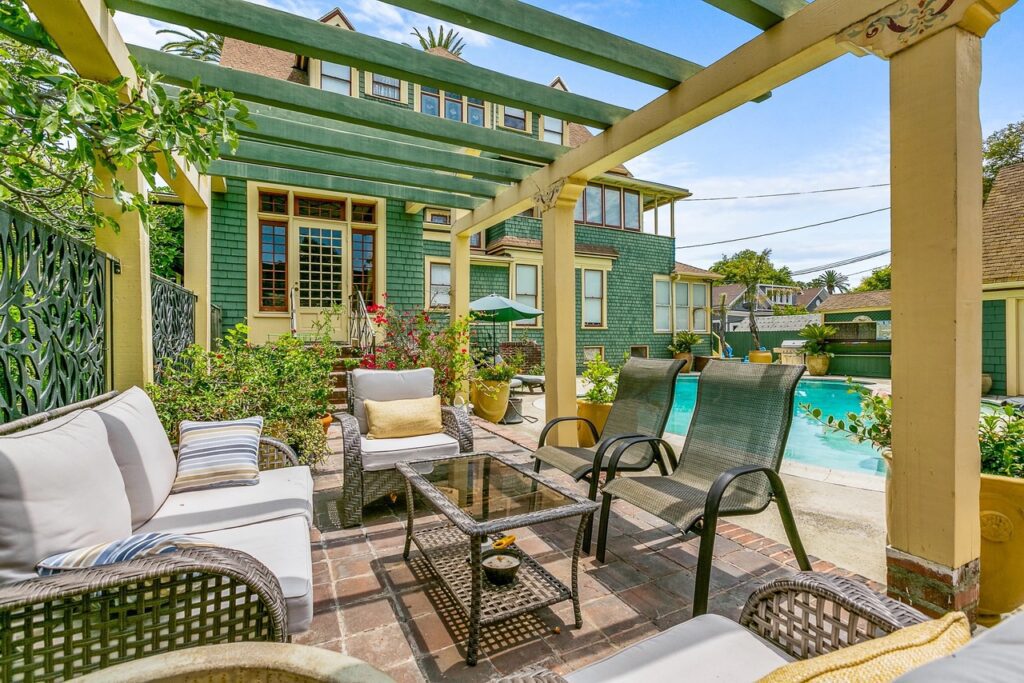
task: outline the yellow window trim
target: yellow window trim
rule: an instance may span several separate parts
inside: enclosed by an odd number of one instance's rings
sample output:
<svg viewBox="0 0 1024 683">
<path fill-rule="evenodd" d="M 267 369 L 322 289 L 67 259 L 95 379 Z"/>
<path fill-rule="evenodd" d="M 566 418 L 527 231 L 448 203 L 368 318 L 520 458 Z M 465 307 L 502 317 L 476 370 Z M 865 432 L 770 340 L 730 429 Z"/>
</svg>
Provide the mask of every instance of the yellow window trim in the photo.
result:
<svg viewBox="0 0 1024 683">
<path fill-rule="evenodd" d="M 607 312 L 608 294 L 608 282 L 610 269 L 607 270 L 598 268 L 582 267 L 580 281 L 580 329 L 587 330 L 608 330 L 608 316 Z M 585 275 L 586 271 L 598 271 L 602 272 L 602 324 L 597 326 L 591 325 L 586 325 L 584 319 L 585 289 Z"/>
<path fill-rule="evenodd" d="M 669 275 L 656 274 L 653 276 L 652 291 L 652 329 L 655 334 L 673 334 L 676 327 L 675 320 L 675 293 L 674 284 Z M 669 285 L 669 329 L 665 330 L 657 328 L 657 283 L 664 282 Z"/>
<path fill-rule="evenodd" d="M 525 116 L 525 130 L 504 126 L 505 114 L 505 106 L 498 103 L 496 117 L 496 128 L 521 134 L 532 135 L 534 132 L 532 124 L 532 114 L 530 111 L 523 109 Z"/>
<path fill-rule="evenodd" d="M 309 59 L 309 83 L 314 87 L 318 89 L 322 89 L 322 60 L 318 59 Z M 355 98 L 359 98 L 361 93 L 360 82 L 360 70 L 354 67 L 350 66 L 351 89 L 350 96 Z"/>
<path fill-rule="evenodd" d="M 376 99 L 404 104 L 406 103 L 405 97 L 407 93 L 408 82 L 399 78 L 399 98 L 395 99 L 373 94 L 372 89 L 374 72 L 365 71 L 361 92 L 367 96 Z"/>
<path fill-rule="evenodd" d="M 413 91 L 413 108 L 415 112 L 423 113 L 420 106 L 422 89 L 420 84 L 414 84 Z M 492 107 L 489 102 L 485 101 L 481 105 L 484 111 L 484 123 L 483 128 L 492 128 L 492 117 L 491 115 Z M 437 118 L 445 118 L 445 107 L 446 91 L 438 87 L 439 107 L 439 113 Z M 460 95 L 463 107 L 462 112 L 462 123 L 469 125 L 468 117 L 469 107 L 468 96 L 464 95 Z"/>
<path fill-rule="evenodd" d="M 689 331 L 699 334 L 710 334 L 708 327 L 711 320 L 711 306 L 709 285 L 705 281 L 693 278 L 685 278 L 661 274 L 654 274 L 652 281 L 652 329 L 655 334 L 675 334 L 681 331 Z M 671 310 L 670 314 L 671 330 L 661 330 L 656 327 L 656 283 L 667 281 L 670 285 L 670 302 Z M 688 318 L 686 330 L 680 328 L 676 315 L 677 308 L 676 301 L 676 284 L 686 284 L 688 288 Z M 705 306 L 699 307 L 693 305 L 693 291 L 695 286 L 703 286 L 705 290 Z M 695 329 L 694 314 L 697 310 L 705 310 L 705 329 Z"/>
<path fill-rule="evenodd" d="M 543 140 L 544 134 L 548 131 L 545 127 L 546 116 L 540 114 L 538 123 L 539 131 L 539 139 Z M 561 131 L 562 139 L 562 145 L 567 147 L 568 141 L 568 123 L 563 119 L 561 120 L 562 133 Z M 641 213 L 641 223 L 642 221 L 642 211 Z M 641 195 L 641 203 L 642 201 L 642 192 Z"/>
<path fill-rule="evenodd" d="M 451 266 L 451 257 L 425 256 L 424 265 L 424 310 L 431 310 L 435 309 L 444 310 L 450 310 L 450 306 L 445 306 L 431 305 L 431 298 L 430 291 L 431 285 L 430 276 L 431 266 L 435 264 Z"/>
<path fill-rule="evenodd" d="M 536 267 L 536 290 L 537 308 L 543 310 L 542 300 L 543 294 L 543 285 L 542 276 L 543 266 L 541 261 L 523 260 L 521 261 L 514 261 L 509 264 L 509 288 L 510 298 L 515 300 L 516 294 L 517 265 Z M 543 329 L 543 316 L 539 316 L 532 321 L 526 321 L 530 324 L 523 324 L 511 323 L 512 329 L 530 330 Z"/>
</svg>

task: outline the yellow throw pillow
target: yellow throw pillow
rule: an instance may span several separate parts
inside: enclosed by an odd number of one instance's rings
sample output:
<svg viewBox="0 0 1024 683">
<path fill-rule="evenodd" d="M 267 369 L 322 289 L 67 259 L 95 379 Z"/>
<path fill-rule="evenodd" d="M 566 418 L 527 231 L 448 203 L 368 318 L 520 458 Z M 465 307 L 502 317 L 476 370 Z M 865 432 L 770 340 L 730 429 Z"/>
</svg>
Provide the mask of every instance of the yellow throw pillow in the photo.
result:
<svg viewBox="0 0 1024 683">
<path fill-rule="evenodd" d="M 436 395 L 428 398 L 385 401 L 364 400 L 364 404 L 368 426 L 367 439 L 377 439 L 402 438 L 438 433 L 442 431 L 441 405 L 439 396 Z"/>
<path fill-rule="evenodd" d="M 907 672 L 932 661 L 953 653 L 970 640 L 970 625 L 963 612 L 955 612 L 938 619 L 907 627 L 887 636 L 860 643 L 810 659 L 790 663 L 775 670 L 761 679 L 758 683 L 843 683 L 853 681 L 860 683 L 879 683 L 892 681 Z"/>
</svg>

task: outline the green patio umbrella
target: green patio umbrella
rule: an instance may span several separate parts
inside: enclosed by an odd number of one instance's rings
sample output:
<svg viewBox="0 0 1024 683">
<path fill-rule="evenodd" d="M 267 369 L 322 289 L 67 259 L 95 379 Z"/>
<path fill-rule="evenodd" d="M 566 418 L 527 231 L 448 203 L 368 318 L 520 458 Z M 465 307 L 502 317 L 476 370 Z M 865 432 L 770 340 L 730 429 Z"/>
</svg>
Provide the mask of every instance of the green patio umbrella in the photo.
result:
<svg viewBox="0 0 1024 683">
<path fill-rule="evenodd" d="M 541 310 L 522 304 L 514 300 L 494 294 L 472 301 L 469 306 L 474 319 L 483 320 L 488 320 L 492 322 L 492 356 L 496 356 L 496 324 L 500 322 L 512 322 L 522 320 L 534 319 L 542 314 Z"/>
</svg>

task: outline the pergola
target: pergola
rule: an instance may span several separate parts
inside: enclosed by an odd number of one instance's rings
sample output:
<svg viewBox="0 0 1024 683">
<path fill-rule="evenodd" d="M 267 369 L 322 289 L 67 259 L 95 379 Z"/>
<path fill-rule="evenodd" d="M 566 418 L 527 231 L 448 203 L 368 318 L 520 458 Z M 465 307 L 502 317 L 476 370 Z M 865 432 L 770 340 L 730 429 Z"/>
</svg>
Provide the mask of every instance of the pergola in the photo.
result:
<svg viewBox="0 0 1024 683">
<path fill-rule="evenodd" d="M 211 177 L 252 179 L 390 197 L 466 210 L 452 229 L 452 310 L 457 315 L 469 313 L 469 236 L 535 205 L 542 211 L 548 417 L 575 413 L 574 205 L 588 180 L 845 54 L 874 55 L 890 61 L 893 308 L 894 455 L 888 553 L 890 591 L 928 611 L 970 610 L 977 604 L 979 463 L 977 425 L 981 375 L 981 135 L 978 107 L 982 36 L 1016 0 L 706 0 L 764 31 L 707 67 L 514 0 L 384 0 L 396 5 L 664 89 L 665 93 L 635 111 L 406 47 L 239 0 L 27 0 L 30 7 L 78 73 L 99 80 L 135 76 L 129 55 L 173 84 L 201 83 L 230 90 L 251 106 L 257 128 L 203 177 L 191 168 L 162 169 L 164 177 L 185 204 L 186 285 L 198 295 L 198 340 L 209 345 Z M 498 130 L 485 129 L 124 44 L 109 10 L 135 14 L 441 88 L 604 130 L 574 150 Z M 116 335 L 118 388 L 145 381 L 153 372 L 147 238 L 137 215 L 120 215 L 121 231 L 97 234 L 98 245 L 121 260 L 117 307 L 139 314 L 124 316 Z M 140 173 L 130 170 L 121 180 L 131 189 L 142 187 Z M 561 444 L 576 438 L 568 429 L 556 435 Z"/>
</svg>

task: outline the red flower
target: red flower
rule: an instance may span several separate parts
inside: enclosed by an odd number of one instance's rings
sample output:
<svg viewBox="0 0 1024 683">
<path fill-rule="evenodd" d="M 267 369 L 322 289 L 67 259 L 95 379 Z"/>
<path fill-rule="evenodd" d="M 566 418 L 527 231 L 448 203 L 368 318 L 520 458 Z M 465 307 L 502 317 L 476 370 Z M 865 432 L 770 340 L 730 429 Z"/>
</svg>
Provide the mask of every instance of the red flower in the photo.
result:
<svg viewBox="0 0 1024 683">
<path fill-rule="evenodd" d="M 396 369 L 397 365 L 394 361 L 388 361 L 386 365 L 388 369 L 392 370 Z"/>
</svg>

